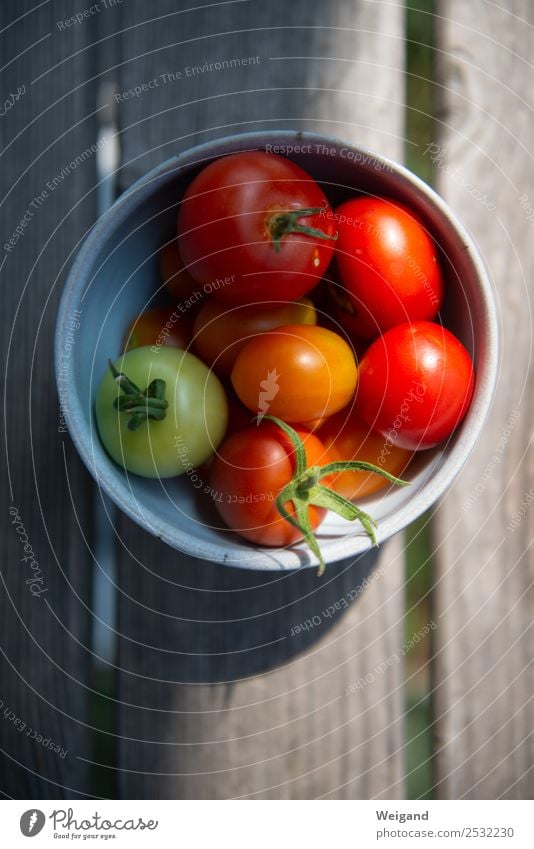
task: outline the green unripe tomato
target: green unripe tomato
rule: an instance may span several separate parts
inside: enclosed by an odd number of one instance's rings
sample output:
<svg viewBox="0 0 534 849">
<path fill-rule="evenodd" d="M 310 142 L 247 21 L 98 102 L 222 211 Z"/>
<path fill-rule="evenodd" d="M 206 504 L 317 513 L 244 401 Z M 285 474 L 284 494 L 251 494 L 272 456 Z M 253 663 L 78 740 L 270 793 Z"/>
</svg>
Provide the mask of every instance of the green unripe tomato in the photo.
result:
<svg viewBox="0 0 534 849">
<path fill-rule="evenodd" d="M 164 416 L 159 420 L 147 416 L 146 412 L 151 409 L 151 400 L 144 395 L 133 411 L 115 409 L 118 403 L 125 405 L 130 396 L 109 368 L 103 377 L 97 392 L 95 407 L 97 426 L 102 443 L 111 457 L 127 471 L 149 478 L 164 478 L 176 476 L 205 462 L 215 451 L 224 437 L 227 425 L 228 410 L 225 392 L 220 382 L 213 372 L 193 354 L 175 348 L 161 347 L 155 351 L 150 347 L 141 347 L 127 352 L 114 363 L 115 370 L 124 375 L 143 393 L 155 379 L 166 383 L 161 389 L 168 406 L 161 412 L 164 403 L 157 402 L 156 414 Z M 135 429 L 129 427 L 136 416 Z"/>
</svg>

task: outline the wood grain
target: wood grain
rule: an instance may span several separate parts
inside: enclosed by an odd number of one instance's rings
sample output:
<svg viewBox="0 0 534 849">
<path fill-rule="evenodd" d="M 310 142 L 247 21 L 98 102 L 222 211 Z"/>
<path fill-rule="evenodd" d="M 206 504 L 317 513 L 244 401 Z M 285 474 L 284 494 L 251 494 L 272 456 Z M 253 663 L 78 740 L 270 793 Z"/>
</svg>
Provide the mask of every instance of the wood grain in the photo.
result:
<svg viewBox="0 0 534 849">
<path fill-rule="evenodd" d="M 464 3 L 454 0 L 439 3 L 440 78 L 443 85 L 439 142 L 444 152 L 438 174 L 440 190 L 474 235 L 489 270 L 496 296 L 501 330 L 501 355 L 497 394 L 483 435 L 454 487 L 444 499 L 439 511 L 435 605 L 439 624 L 434 661 L 437 782 L 437 791 L 442 798 L 532 798 L 534 787 L 534 681 L 533 672 L 534 634 L 532 626 L 534 562 L 531 547 L 534 531 L 534 511 L 531 506 L 534 462 L 531 446 L 533 413 L 532 320 L 530 304 L 534 290 L 534 261 L 531 247 L 534 233 L 534 168 L 531 151 L 534 28 L 534 8 L 529 1 Z"/>
<path fill-rule="evenodd" d="M 288 3 L 282 18 L 275 6 L 255 0 L 197 4 L 191 12 L 187 3 L 162 0 L 154 11 L 142 3 L 130 3 L 123 10 L 124 33 L 120 53 L 119 77 L 121 128 L 123 159 L 123 185 L 127 185 L 164 159 L 203 141 L 240 132 L 272 128 L 313 130 L 375 146 L 380 152 L 400 158 L 402 149 L 403 67 L 404 56 L 402 7 L 399 3 L 375 4 L 366 0 L 341 0 L 326 7 L 316 0 Z M 215 70 L 216 62 L 257 58 L 257 63 Z M 135 87 L 146 83 L 155 86 L 135 96 Z"/>
<path fill-rule="evenodd" d="M 401 788 L 401 698 L 398 667 L 392 666 L 385 675 L 375 673 L 378 666 L 398 650 L 400 593 L 396 578 L 403 568 L 400 551 L 390 548 L 374 572 L 369 557 L 354 565 L 345 563 L 331 568 L 324 583 L 319 584 L 313 571 L 276 576 L 229 569 L 183 558 L 146 538 L 140 540 L 133 526 L 125 536 L 126 545 L 135 544 L 140 563 L 128 562 L 130 574 L 138 573 L 135 586 L 122 573 L 120 683 L 120 758 L 122 795 L 172 798 L 224 798 L 228 797 L 291 798 L 378 796 L 388 787 L 393 795 Z M 328 608 L 348 602 L 354 589 L 365 586 L 365 577 L 370 583 L 348 610 L 330 616 Z M 311 619 L 319 623 L 310 630 L 292 636 L 292 630 Z"/>
<path fill-rule="evenodd" d="M 179 555 L 122 518 L 119 619 L 119 787 L 121 797 L 208 798 L 341 798 L 402 796 L 402 664 L 392 664 L 386 673 L 375 672 L 402 645 L 402 559 L 399 540 L 385 548 L 373 573 L 373 558 L 332 566 L 322 583 L 310 572 L 276 575 L 223 568 Z M 206 139 L 249 129 L 287 127 L 321 131 L 355 140 L 396 158 L 401 158 L 403 33 L 402 5 L 343 2 L 329 5 L 299 0 L 286 6 L 282 23 L 275 6 L 259 2 L 206 7 L 180 15 L 175 3 L 158 3 L 158 18 L 150 21 L 147 7 L 130 4 L 123 20 L 130 28 L 122 41 L 119 92 L 151 80 L 161 81 L 149 91 L 120 101 L 124 185 L 169 155 Z M 162 84 L 162 74 L 242 56 L 260 56 L 260 63 L 218 72 L 206 71 Z M 368 574 L 377 578 L 334 622 L 321 612 L 347 596 Z M 315 615 L 321 623 L 306 634 L 291 637 L 291 629 Z M 370 683 L 357 685 L 367 675 Z"/>
<path fill-rule="evenodd" d="M 6 402 L 5 435 L 2 452 L 2 507 L 0 518 L 3 552 L 0 581 L 2 616 L 0 620 L 0 787 L 2 794 L 16 798 L 72 798 L 89 793 L 87 768 L 77 757 L 89 755 L 89 684 L 90 554 L 84 538 L 91 530 L 92 485 L 60 423 L 53 367 L 53 345 L 55 318 L 66 264 L 77 243 L 95 219 L 95 201 L 89 193 L 95 181 L 94 156 L 71 170 L 69 163 L 96 141 L 94 87 L 84 85 L 93 72 L 90 52 L 54 71 L 53 66 L 90 44 L 94 34 L 90 23 L 60 33 L 55 24 L 84 7 L 81 3 L 56 2 L 32 11 L 34 3 L 1 4 L 0 13 L 4 97 L 24 86 L 26 91 L 0 121 L 3 164 L 0 174 L 2 246 L 7 242 L 24 215 L 28 219 L 12 249 L 2 248 L 1 297 L 3 385 Z M 66 174 L 51 189 L 46 185 L 64 170 Z M 42 578 L 43 583 L 26 584 L 30 576 Z M 23 547 L 29 544 L 35 560 L 21 560 L 32 556 Z M 61 746 L 57 752 L 47 746 Z"/>
</svg>

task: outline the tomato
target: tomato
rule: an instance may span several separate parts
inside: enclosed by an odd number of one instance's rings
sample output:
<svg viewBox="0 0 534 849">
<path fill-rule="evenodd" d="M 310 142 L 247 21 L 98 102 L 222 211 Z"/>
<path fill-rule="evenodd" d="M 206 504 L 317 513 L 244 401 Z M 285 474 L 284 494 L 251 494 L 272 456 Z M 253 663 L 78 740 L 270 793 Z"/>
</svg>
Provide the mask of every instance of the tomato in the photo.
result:
<svg viewBox="0 0 534 849">
<path fill-rule="evenodd" d="M 338 227 L 338 241 L 336 247 L 336 258 L 341 280 L 350 298 L 345 311 L 350 318 L 351 330 L 359 336 L 370 339 L 398 324 L 408 321 L 433 319 L 437 314 L 443 301 L 443 284 L 434 243 L 415 213 L 399 203 L 382 198 L 360 197 L 343 203 L 333 214 Z"/>
<path fill-rule="evenodd" d="M 97 392 L 95 407 L 98 430 L 102 443 L 112 459 L 128 471 L 150 478 L 164 478 L 178 475 L 203 463 L 216 449 L 224 437 L 227 420 L 227 403 L 223 387 L 216 376 L 192 354 L 171 347 L 163 347 L 154 352 L 147 346 L 126 352 L 112 367 L 127 377 L 131 384 L 120 378 L 120 383 L 109 368 L 104 375 Z M 129 410 L 119 410 L 116 405 L 129 406 Z"/>
<path fill-rule="evenodd" d="M 159 347 L 164 346 L 175 347 L 183 349 L 188 348 L 191 341 L 191 327 L 186 315 L 179 312 L 176 308 L 170 307 L 148 309 L 142 313 L 130 323 L 125 335 L 124 346 L 125 351 L 140 347 L 149 346 Z"/>
<path fill-rule="evenodd" d="M 287 422 L 299 422 L 321 418 L 333 414 L 347 405 L 354 395 L 357 381 L 357 367 L 351 348 L 341 337 L 329 330 L 318 326 L 288 325 L 255 337 L 246 344 L 237 357 L 231 376 L 233 386 L 239 398 L 250 410 L 263 414 L 268 413 Z"/>
<path fill-rule="evenodd" d="M 214 285 L 213 296 L 225 303 L 240 305 L 276 300 L 294 301 L 310 290 L 321 277 L 332 257 L 336 228 L 326 197 L 315 181 L 302 169 L 287 159 L 259 151 L 232 154 L 213 161 L 198 174 L 186 191 L 181 204 L 178 219 L 179 251 L 190 273 L 201 284 Z"/>
<path fill-rule="evenodd" d="M 388 331 L 371 345 L 360 362 L 359 381 L 356 403 L 361 416 L 368 425 L 386 437 L 394 444 L 410 450 L 429 448 L 448 438 L 464 417 L 469 407 L 474 387 L 474 371 L 472 362 L 465 348 L 451 332 L 436 323 L 421 321 L 400 325 Z"/>
<path fill-rule="evenodd" d="M 305 297 L 293 302 L 274 303 L 270 301 L 265 304 L 230 308 L 214 301 L 208 301 L 200 310 L 194 323 L 194 347 L 199 356 L 219 373 L 230 374 L 238 353 L 246 344 L 249 338 L 282 325 L 297 324 L 316 325 L 316 311 L 311 301 Z"/>
<path fill-rule="evenodd" d="M 345 288 L 340 284 L 330 283 L 327 290 L 328 298 L 327 308 L 331 321 L 339 325 L 341 329 L 353 339 L 359 339 L 361 330 L 361 318 L 360 313 L 356 311 L 353 301 Z"/>
<path fill-rule="evenodd" d="M 259 545 L 280 546 L 289 545 L 301 539 L 303 534 L 281 516 L 276 504 L 277 497 L 292 479 L 295 471 L 295 449 L 287 435 L 274 422 L 267 421 L 254 425 L 236 433 L 225 440 L 211 466 L 210 487 L 217 510 L 227 525 L 246 539 Z M 300 428 L 297 432 L 303 442 L 308 466 L 315 466 L 329 462 L 329 456 L 319 439 Z M 316 528 L 324 518 L 326 509 L 310 505 L 307 515 L 312 529 Z M 288 507 L 288 512 L 294 515 L 294 510 Z"/>
<path fill-rule="evenodd" d="M 326 510 L 332 510 L 349 521 L 358 520 L 372 541 L 376 545 L 376 522 L 367 514 L 331 488 L 334 475 L 349 469 L 362 468 L 358 461 L 341 462 L 333 461 L 322 443 L 316 436 L 301 429 L 296 430 L 279 419 L 274 418 L 234 434 L 224 442 L 211 466 L 210 490 L 220 515 L 228 525 L 246 539 L 258 544 L 279 546 L 288 545 L 303 538 L 319 561 L 319 574 L 324 573 L 325 563 L 313 531 L 323 519 Z M 400 485 L 407 484 L 382 469 L 374 468 L 377 473 Z"/>
<path fill-rule="evenodd" d="M 159 255 L 159 271 L 162 282 L 165 283 L 168 292 L 174 300 L 178 301 L 187 300 L 198 287 L 197 283 L 185 268 L 179 252 L 177 240 L 173 239 L 161 248 Z"/>
<path fill-rule="evenodd" d="M 328 276 L 321 281 L 311 294 L 317 313 L 317 323 L 321 326 L 333 331 L 346 340 L 353 350 L 357 360 L 368 346 L 369 342 L 358 337 L 357 329 L 351 321 L 347 321 L 347 303 L 352 309 L 352 303 L 348 294 L 340 282 L 335 259 L 333 259 L 328 269 Z"/>
<path fill-rule="evenodd" d="M 350 412 L 342 411 L 333 416 L 320 426 L 316 433 L 327 449 L 334 460 L 355 460 L 375 465 L 398 478 L 403 472 L 412 456 L 412 452 L 387 442 L 383 436 L 371 430 L 360 418 L 357 410 L 354 406 Z M 352 500 L 368 496 L 388 485 L 387 479 L 375 473 L 364 471 L 343 471 L 333 479 L 331 486 L 345 497 Z"/>
</svg>

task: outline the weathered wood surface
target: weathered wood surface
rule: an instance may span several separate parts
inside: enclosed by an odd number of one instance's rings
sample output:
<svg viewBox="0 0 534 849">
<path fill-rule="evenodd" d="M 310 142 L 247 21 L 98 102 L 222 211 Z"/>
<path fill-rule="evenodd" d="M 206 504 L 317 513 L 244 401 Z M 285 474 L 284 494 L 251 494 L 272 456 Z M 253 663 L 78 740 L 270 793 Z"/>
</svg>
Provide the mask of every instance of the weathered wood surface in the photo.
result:
<svg viewBox="0 0 534 849">
<path fill-rule="evenodd" d="M 85 83 L 93 72 L 92 53 L 82 52 L 66 73 L 53 65 L 89 45 L 94 38 L 91 22 L 61 33 L 54 24 L 84 7 L 82 3 L 57 2 L 37 7 L 30 1 L 0 4 L 0 54 L 2 58 L 2 101 L 21 87 L 26 90 L 0 120 L 2 155 L 0 203 L 2 240 L 1 261 L 2 368 L 6 416 L 2 453 L 2 508 L 0 515 L 2 545 L 0 643 L 0 793 L 16 798 L 71 798 L 88 793 L 88 769 L 77 757 L 89 755 L 89 693 L 90 553 L 84 535 L 90 541 L 92 485 L 58 416 L 53 364 L 53 338 L 57 306 L 67 264 L 77 244 L 94 221 L 95 156 L 90 156 L 72 169 L 69 163 L 96 141 L 95 88 Z M 25 215 L 26 223 L 11 250 L 3 248 Z M 42 583 L 26 584 L 31 576 L 42 579 Z M 63 173 L 52 189 L 46 184 Z M 60 746 L 58 753 L 46 746 Z"/>
<path fill-rule="evenodd" d="M 372 584 L 334 622 L 321 612 L 359 586 L 372 561 L 334 566 L 320 583 L 312 572 L 276 575 L 238 571 L 188 559 L 159 543 L 121 517 L 119 629 L 119 790 L 121 797 L 210 798 L 402 797 L 402 665 L 394 664 L 387 674 L 372 675 L 375 669 L 398 651 L 402 643 L 402 560 L 399 540 L 383 550 Z M 277 6 L 253 0 L 179 14 L 175 3 L 161 2 L 151 16 L 144 4 L 125 4 L 118 79 L 119 93 L 156 79 L 159 85 L 119 102 L 124 186 L 165 157 L 205 139 L 250 129 L 294 127 L 345 136 L 399 159 L 402 154 L 403 77 L 402 4 L 292 2 L 285 7 L 282 21 Z M 260 56 L 259 64 L 162 82 L 163 76 L 192 67 L 245 56 Z M 304 639 L 291 636 L 291 628 L 318 614 L 322 622 Z M 359 690 L 354 685 L 369 672 L 376 680 Z"/>
<path fill-rule="evenodd" d="M 2 246 L 29 208 L 33 213 L 12 251 L 2 250 L 3 377 L 7 402 L 3 469 L 0 689 L 0 793 L 18 798 L 74 797 L 90 792 L 87 761 L 93 759 L 89 729 L 90 584 L 93 487 L 57 417 L 51 347 L 57 302 L 71 252 L 96 217 L 94 155 L 72 170 L 68 163 L 96 142 L 96 74 L 116 78 L 120 93 L 156 79 L 159 85 L 119 103 L 124 186 L 162 159 L 199 141 L 250 128 L 295 127 L 343 135 L 400 159 L 402 154 L 402 12 L 400 4 L 294 2 L 281 23 L 275 8 L 257 1 L 206 5 L 191 12 L 166 0 L 151 8 L 134 0 L 61 31 L 55 25 L 87 6 L 60 0 L 36 8 L 29 2 L 0 4 L 0 49 L 4 95 L 27 88 L 0 122 L 2 154 Z M 373 572 L 371 561 L 335 566 L 319 584 L 312 572 L 276 576 L 225 569 L 182 557 L 121 518 L 117 788 L 123 797 L 386 798 L 403 795 L 402 667 L 395 662 L 386 675 L 376 671 L 402 646 L 402 540 L 386 546 Z M 530 153 L 533 11 L 528 1 L 466 4 L 454 0 L 442 4 L 439 28 L 441 107 L 435 144 L 440 146 L 439 188 L 471 229 L 488 264 L 499 302 L 503 348 L 498 393 L 486 431 L 470 461 L 438 510 L 434 618 L 438 623 L 433 667 L 437 793 L 445 798 L 533 797 L 532 585 L 532 452 L 531 319 L 527 308 L 534 263 L 530 250 L 534 213 L 534 171 Z M 19 535 L 25 529 L 48 592 L 33 598 Z M 187 74 L 185 68 L 254 55 L 260 61 L 246 67 Z M 348 598 L 367 578 L 371 583 L 348 608 L 330 617 L 322 612 Z M 317 615 L 321 623 L 292 638 L 291 628 Z M 64 759 L 32 738 L 37 734 L 68 751 Z M 39 202 L 47 183 L 66 168 L 69 174 Z"/>
<path fill-rule="evenodd" d="M 531 304 L 533 292 L 534 164 L 532 159 L 534 7 L 528 0 L 471 3 L 449 0 L 439 3 L 442 98 L 437 144 L 443 150 L 438 171 L 439 189 L 471 230 L 486 261 L 497 297 L 502 334 L 502 348 L 497 395 L 486 428 L 471 459 L 441 505 L 436 546 L 435 610 L 439 623 L 434 664 L 437 791 L 442 798 L 532 798 L 534 791 L 534 694 L 533 657 L 534 565 L 531 546 L 534 535 L 532 427 L 534 411 Z"/>
</svg>

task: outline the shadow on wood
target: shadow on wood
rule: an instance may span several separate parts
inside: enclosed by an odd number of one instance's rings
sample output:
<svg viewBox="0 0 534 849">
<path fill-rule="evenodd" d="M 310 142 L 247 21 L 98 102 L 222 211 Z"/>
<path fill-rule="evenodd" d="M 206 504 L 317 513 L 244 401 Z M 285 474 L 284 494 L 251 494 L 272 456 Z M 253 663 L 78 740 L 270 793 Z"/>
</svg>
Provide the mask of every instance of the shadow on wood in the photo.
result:
<svg viewBox="0 0 534 849">
<path fill-rule="evenodd" d="M 186 557 L 164 545 L 150 540 L 150 558 L 140 562 L 128 557 L 129 565 L 121 568 L 144 570 L 136 582 L 138 598 L 120 596 L 120 639 L 132 644 L 126 654 L 127 659 L 136 644 L 146 655 L 145 667 L 149 678 L 160 672 L 168 683 L 227 683 L 272 669 L 311 647 L 349 607 L 373 578 L 372 570 L 378 554 L 371 552 L 356 559 L 329 565 L 324 576 L 318 579 L 315 569 L 276 573 L 241 570 Z M 122 662 L 121 673 L 133 672 Z"/>
</svg>

